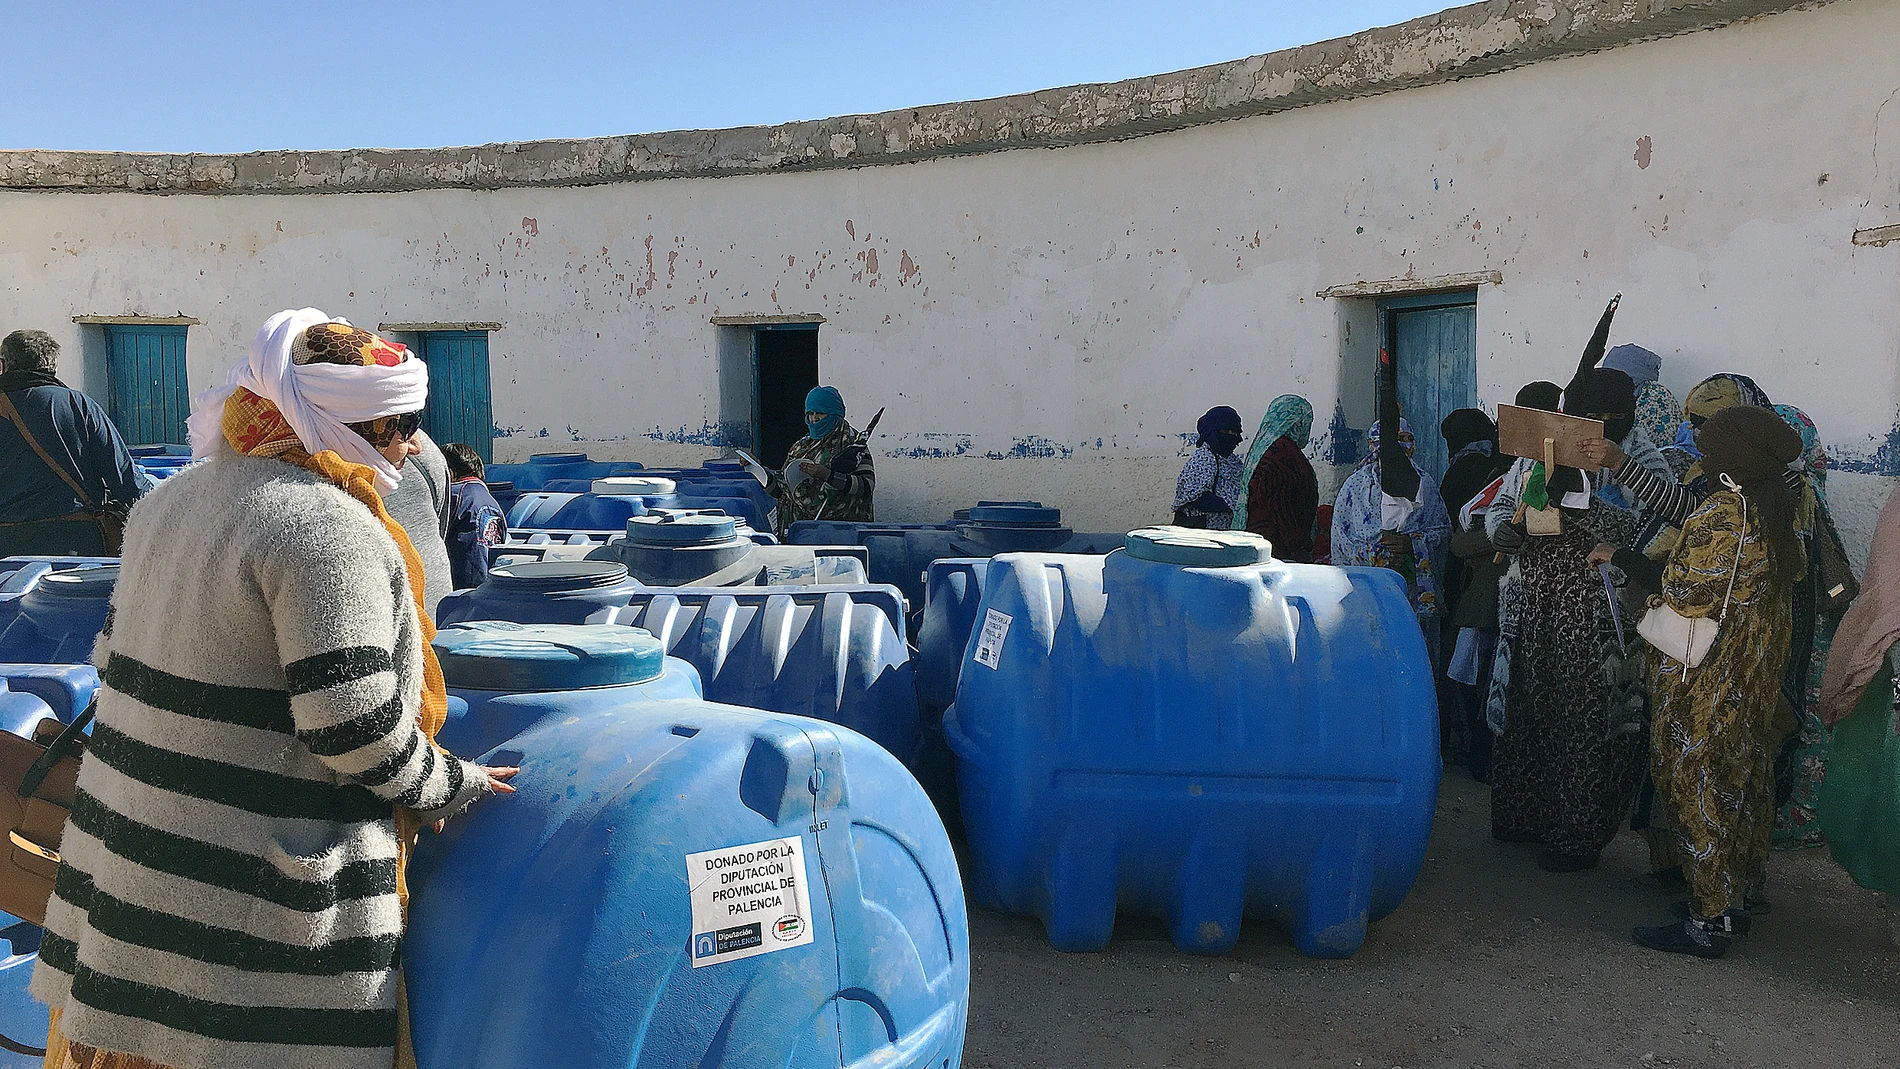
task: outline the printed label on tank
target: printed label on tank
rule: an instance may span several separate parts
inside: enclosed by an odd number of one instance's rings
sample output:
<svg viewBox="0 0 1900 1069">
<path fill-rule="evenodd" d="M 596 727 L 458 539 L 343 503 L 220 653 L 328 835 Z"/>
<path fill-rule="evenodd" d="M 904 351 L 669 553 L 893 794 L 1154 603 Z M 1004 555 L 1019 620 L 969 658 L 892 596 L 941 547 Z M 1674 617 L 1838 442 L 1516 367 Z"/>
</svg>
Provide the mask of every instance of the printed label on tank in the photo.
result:
<svg viewBox="0 0 1900 1069">
<path fill-rule="evenodd" d="M 985 617 L 975 652 L 975 661 L 992 669 L 999 668 L 1002 649 L 1012 622 L 1012 617 L 990 608 Z"/>
<path fill-rule="evenodd" d="M 692 918 L 691 963 L 696 968 L 810 944 L 813 940 L 802 840 L 798 836 L 686 855 Z"/>
</svg>

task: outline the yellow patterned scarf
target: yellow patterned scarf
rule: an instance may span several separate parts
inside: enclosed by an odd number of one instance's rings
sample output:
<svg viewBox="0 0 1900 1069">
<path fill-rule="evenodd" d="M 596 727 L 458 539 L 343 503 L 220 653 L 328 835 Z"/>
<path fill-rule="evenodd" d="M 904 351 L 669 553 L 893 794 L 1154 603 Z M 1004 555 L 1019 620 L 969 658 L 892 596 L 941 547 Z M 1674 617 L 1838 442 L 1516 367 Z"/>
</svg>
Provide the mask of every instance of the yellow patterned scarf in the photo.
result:
<svg viewBox="0 0 1900 1069">
<path fill-rule="evenodd" d="M 389 534 L 403 558 L 422 636 L 423 684 L 418 722 L 431 741 L 446 721 L 447 704 L 444 679 L 432 645 L 436 630 L 424 603 L 422 562 L 403 528 L 391 517 L 374 485 L 374 473 L 368 466 L 351 464 L 329 449 L 311 456 L 272 402 L 242 387 L 226 401 L 222 424 L 226 439 L 241 455 L 279 459 L 318 474 L 341 488 L 367 507 Z M 406 867 L 421 825 L 418 819 L 407 810 L 399 810 L 397 816 L 400 847 L 397 890 L 406 909 L 408 898 Z"/>
</svg>

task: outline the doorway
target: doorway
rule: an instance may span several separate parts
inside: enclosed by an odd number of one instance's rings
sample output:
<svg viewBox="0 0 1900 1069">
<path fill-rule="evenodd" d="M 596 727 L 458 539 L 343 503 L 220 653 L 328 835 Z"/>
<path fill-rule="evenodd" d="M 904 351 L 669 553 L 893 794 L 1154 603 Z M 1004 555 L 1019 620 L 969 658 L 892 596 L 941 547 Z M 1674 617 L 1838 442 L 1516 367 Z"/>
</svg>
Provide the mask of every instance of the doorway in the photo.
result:
<svg viewBox="0 0 1900 1069">
<path fill-rule="evenodd" d="M 1456 409 L 1478 407 L 1475 385 L 1475 289 L 1446 293 L 1390 298 L 1380 302 L 1381 345 L 1396 362 L 1399 399 L 1403 415 L 1413 428 L 1415 439 L 1414 460 L 1419 469 L 1435 482 L 1443 476 L 1449 460 L 1439 426 L 1444 417 Z"/>
<path fill-rule="evenodd" d="M 782 470 L 791 445 L 806 435 L 805 398 L 818 384 L 818 324 L 762 325 L 753 327 L 754 404 L 758 459 L 770 470 Z"/>
<path fill-rule="evenodd" d="M 470 445 L 485 463 L 492 461 L 493 429 L 488 333 L 480 330 L 444 330 L 419 333 L 420 357 L 428 367 L 430 386 L 423 416 L 423 428 L 439 446 L 459 442 Z"/>
<path fill-rule="evenodd" d="M 187 326 L 168 324 L 113 324 L 105 326 L 108 375 L 108 413 L 127 445 L 178 444 L 187 443 L 186 420 L 190 410 L 186 360 Z"/>
</svg>

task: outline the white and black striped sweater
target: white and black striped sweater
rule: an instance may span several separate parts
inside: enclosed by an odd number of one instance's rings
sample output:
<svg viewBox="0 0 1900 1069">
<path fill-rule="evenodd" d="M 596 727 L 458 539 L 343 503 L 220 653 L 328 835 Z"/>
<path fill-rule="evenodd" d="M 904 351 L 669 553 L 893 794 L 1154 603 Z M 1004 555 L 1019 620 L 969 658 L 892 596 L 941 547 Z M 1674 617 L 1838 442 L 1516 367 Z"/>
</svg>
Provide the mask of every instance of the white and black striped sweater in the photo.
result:
<svg viewBox="0 0 1900 1069">
<path fill-rule="evenodd" d="M 439 817 L 459 810 L 487 788 L 481 773 L 426 741 L 416 724 L 421 674 L 420 631 L 398 550 L 370 510 L 327 481 L 280 461 L 226 456 L 187 470 L 144 499 L 130 516 L 111 616 L 94 655 L 104 682 L 90 749 L 84 758 L 33 992 L 63 1012 L 61 1030 L 73 1040 L 187 1069 L 391 1066 L 397 1029 L 395 969 L 402 919 L 396 892 L 396 804 Z"/>
</svg>

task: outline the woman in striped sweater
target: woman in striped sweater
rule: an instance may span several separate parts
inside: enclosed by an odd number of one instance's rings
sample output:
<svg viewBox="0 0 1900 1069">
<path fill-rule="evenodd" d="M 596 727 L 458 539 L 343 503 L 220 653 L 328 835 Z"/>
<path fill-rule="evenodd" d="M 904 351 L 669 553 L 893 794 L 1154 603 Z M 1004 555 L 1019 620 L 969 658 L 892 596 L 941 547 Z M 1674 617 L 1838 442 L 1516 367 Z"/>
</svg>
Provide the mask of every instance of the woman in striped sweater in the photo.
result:
<svg viewBox="0 0 1900 1069">
<path fill-rule="evenodd" d="M 178 475 L 134 510 L 125 532 L 121 578 L 95 656 L 104 683 L 91 745 L 83 762 L 33 991 L 53 1008 L 48 1066 L 215 1069 L 279 1065 L 310 1069 L 391 1067 L 399 1044 L 397 950 L 403 924 L 403 860 L 418 825 L 447 818 L 490 792 L 508 792 L 513 769 L 484 768 L 447 755 L 431 741 L 447 705 L 427 618 L 418 614 L 422 577 L 414 550 L 379 501 L 410 453 L 426 390 L 426 371 L 400 347 L 308 308 L 269 319 L 226 388 L 204 394 L 192 419 L 194 453 L 209 460 Z"/>
</svg>

